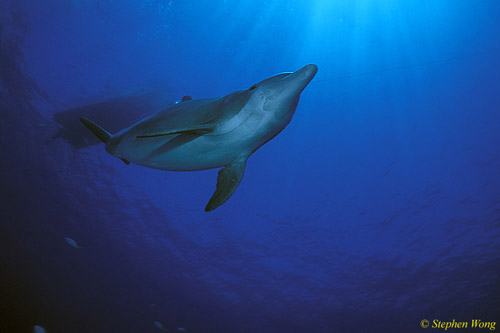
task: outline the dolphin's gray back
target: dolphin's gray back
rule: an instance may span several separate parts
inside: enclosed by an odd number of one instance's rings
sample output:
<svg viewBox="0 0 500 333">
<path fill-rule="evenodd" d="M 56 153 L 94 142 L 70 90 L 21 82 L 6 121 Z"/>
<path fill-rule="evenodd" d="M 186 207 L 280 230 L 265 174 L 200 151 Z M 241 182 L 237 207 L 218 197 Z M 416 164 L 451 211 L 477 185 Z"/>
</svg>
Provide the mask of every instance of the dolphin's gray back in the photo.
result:
<svg viewBox="0 0 500 333">
<path fill-rule="evenodd" d="M 177 128 L 182 128 L 197 125 L 209 124 L 224 120 L 232 117 L 241 110 L 249 98 L 245 91 L 238 91 L 229 95 L 218 98 L 210 98 L 187 101 L 176 104 L 157 113 L 139 122 L 122 132 L 132 135 L 144 135 L 150 133 L 173 130 Z"/>
</svg>

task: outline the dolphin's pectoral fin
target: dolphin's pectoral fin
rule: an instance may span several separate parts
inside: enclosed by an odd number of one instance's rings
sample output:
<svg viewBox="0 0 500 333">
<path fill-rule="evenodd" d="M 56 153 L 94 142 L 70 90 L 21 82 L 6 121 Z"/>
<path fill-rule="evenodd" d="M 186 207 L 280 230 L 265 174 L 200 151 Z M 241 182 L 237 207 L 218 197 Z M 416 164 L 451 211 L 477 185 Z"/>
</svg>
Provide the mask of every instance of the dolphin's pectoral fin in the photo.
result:
<svg viewBox="0 0 500 333">
<path fill-rule="evenodd" d="M 166 153 L 187 143 L 199 137 L 199 135 L 183 134 L 181 134 L 172 139 L 167 141 L 166 143 L 155 149 L 146 157 L 149 159 L 151 159 L 155 157 Z"/>
<path fill-rule="evenodd" d="M 217 182 L 216 189 L 214 193 L 208 203 L 205 209 L 208 212 L 213 210 L 221 205 L 226 202 L 235 191 L 242 179 L 244 172 L 246 164 L 246 158 L 225 167 L 219 171 L 218 176 Z"/>
<path fill-rule="evenodd" d="M 120 159 L 127 165 L 131 164 L 129 163 L 131 162 L 126 159 L 122 158 Z"/>
<path fill-rule="evenodd" d="M 195 125 L 187 127 L 174 129 L 162 132 L 150 133 L 142 135 L 137 136 L 137 138 L 147 138 L 164 136 L 180 134 L 186 134 L 199 135 L 206 134 L 211 132 L 215 129 L 215 125 L 211 124 L 204 124 L 202 125 Z"/>
</svg>

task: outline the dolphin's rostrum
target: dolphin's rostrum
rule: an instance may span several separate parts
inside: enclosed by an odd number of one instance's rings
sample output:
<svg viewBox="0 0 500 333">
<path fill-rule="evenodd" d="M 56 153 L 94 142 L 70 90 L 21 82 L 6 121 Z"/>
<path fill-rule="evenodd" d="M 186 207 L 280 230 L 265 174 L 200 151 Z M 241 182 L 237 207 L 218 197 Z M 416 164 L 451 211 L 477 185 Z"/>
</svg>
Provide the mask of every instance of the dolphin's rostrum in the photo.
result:
<svg viewBox="0 0 500 333">
<path fill-rule="evenodd" d="M 84 125 L 106 144 L 106 151 L 126 162 L 153 168 L 172 171 L 195 171 L 222 167 L 218 174 L 216 189 L 204 210 L 210 211 L 225 203 L 234 192 L 241 181 L 248 157 L 260 147 L 281 132 L 291 120 L 297 106 L 301 92 L 317 73 L 317 65 L 309 64 L 295 72 L 278 74 L 256 84 L 246 90 L 240 90 L 223 97 L 194 100 L 187 98 L 183 101 L 144 119 L 135 124 L 112 135 L 87 118 L 80 118 Z"/>
</svg>

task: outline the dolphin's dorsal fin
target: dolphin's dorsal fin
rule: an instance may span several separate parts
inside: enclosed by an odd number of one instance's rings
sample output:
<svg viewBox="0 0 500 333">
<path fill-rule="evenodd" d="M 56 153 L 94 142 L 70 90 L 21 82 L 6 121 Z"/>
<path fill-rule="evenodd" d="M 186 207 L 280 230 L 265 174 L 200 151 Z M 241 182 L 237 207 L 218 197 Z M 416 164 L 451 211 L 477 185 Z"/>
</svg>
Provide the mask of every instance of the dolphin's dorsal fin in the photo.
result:
<svg viewBox="0 0 500 333">
<path fill-rule="evenodd" d="M 188 95 L 184 96 L 181 100 L 181 102 L 189 101 L 193 99 L 191 96 Z"/>
<path fill-rule="evenodd" d="M 195 125 L 187 127 L 174 129 L 162 132 L 150 133 L 136 136 L 139 138 L 148 138 L 180 134 L 188 134 L 199 135 L 206 134 L 211 132 L 215 129 L 215 125 L 211 124 L 205 124 L 203 125 Z"/>
<path fill-rule="evenodd" d="M 226 202 L 235 191 L 242 179 L 244 172 L 246 164 L 246 157 L 225 167 L 219 171 L 217 181 L 216 189 L 214 193 L 208 203 L 205 209 L 208 212 L 213 210 L 221 205 Z"/>
</svg>

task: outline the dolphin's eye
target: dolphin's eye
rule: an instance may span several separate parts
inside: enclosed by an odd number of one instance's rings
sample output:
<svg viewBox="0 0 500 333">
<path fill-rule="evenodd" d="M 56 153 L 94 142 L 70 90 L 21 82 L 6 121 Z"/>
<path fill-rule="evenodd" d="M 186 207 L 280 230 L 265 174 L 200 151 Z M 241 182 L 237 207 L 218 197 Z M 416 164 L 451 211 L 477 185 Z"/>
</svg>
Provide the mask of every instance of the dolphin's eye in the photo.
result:
<svg viewBox="0 0 500 333">
<path fill-rule="evenodd" d="M 257 85 L 255 84 L 249 88 L 249 90 L 253 90 L 256 89 Z"/>
</svg>

